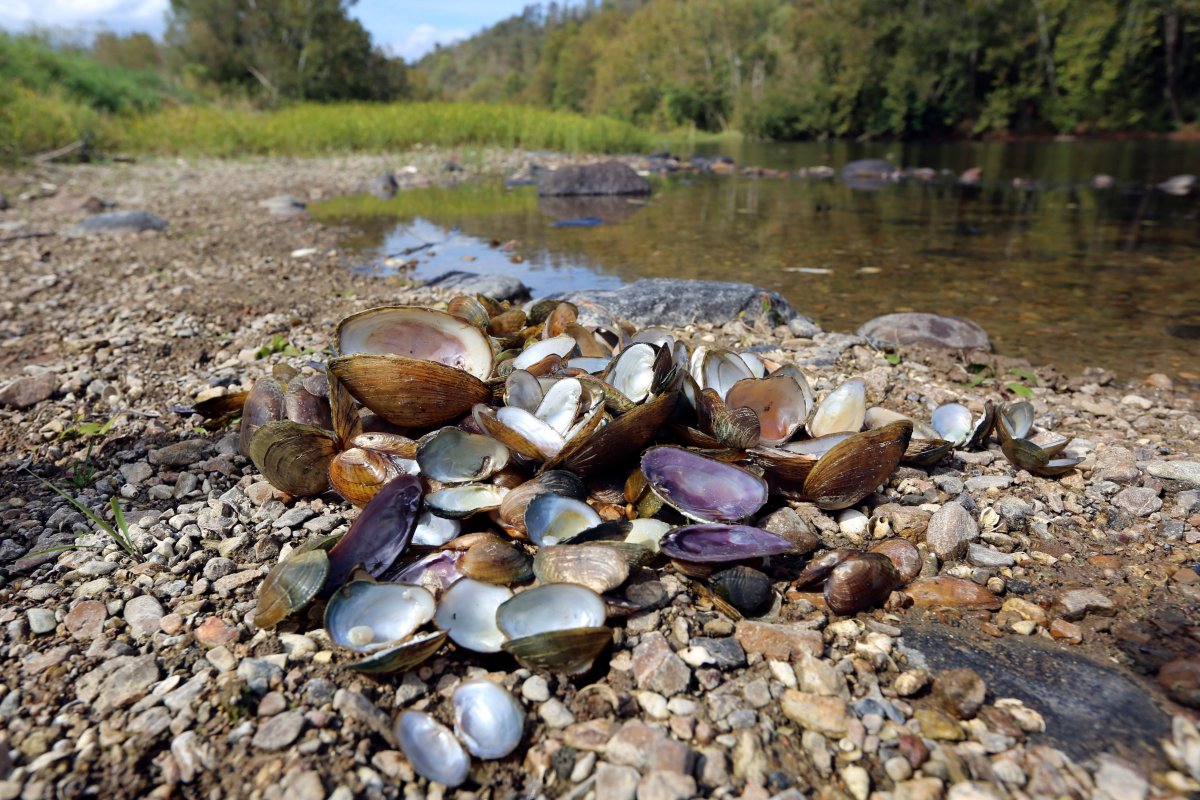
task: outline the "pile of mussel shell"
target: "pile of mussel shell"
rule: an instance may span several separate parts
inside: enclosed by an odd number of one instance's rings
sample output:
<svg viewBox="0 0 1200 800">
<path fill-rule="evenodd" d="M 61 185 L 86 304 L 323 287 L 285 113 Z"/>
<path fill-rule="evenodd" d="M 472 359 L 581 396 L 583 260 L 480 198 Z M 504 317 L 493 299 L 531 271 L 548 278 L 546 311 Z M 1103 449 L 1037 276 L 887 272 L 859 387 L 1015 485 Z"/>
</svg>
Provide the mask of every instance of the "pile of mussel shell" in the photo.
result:
<svg viewBox="0 0 1200 800">
<path fill-rule="evenodd" d="M 242 406 L 240 446 L 274 487 L 297 498 L 333 491 L 363 510 L 344 535 L 312 538 L 290 551 L 262 582 L 254 623 L 268 629 L 317 602 L 331 640 L 351 656 L 348 668 L 372 674 L 411 669 L 441 651 L 506 652 L 527 668 L 570 674 L 587 673 L 612 640 L 611 620 L 665 602 L 653 571 L 671 567 L 732 618 L 766 613 L 778 603 L 780 585 L 822 590 L 825 604 L 834 614 L 852 614 L 884 603 L 921 570 L 917 546 L 903 538 L 884 539 L 866 552 L 835 550 L 804 561 L 818 543 L 811 537 L 773 533 L 751 523 L 794 500 L 832 511 L 849 508 L 876 492 L 901 462 L 928 467 L 955 449 L 984 447 L 994 428 L 1004 453 L 1016 466 L 1045 475 L 1063 474 L 1079 461 L 1061 456 L 1069 439 L 1031 436 L 1034 409 L 1026 402 L 995 409 L 989 401 L 979 419 L 957 402 L 938 407 L 928 422 L 868 404 L 863 380 L 845 379 L 818 402 L 807 376 L 798 367 L 704 344 L 693 347 L 660 328 L 637 329 L 623 321 L 585 328 L 574 304 L 546 299 L 520 308 L 479 296 L 459 296 L 442 308 L 386 307 L 357 312 L 337 325 L 328 362 L 306 377 L 285 366 L 253 386 Z M 407 718 L 413 736 L 434 736 L 427 720 Z M 453 733 L 437 731 L 448 752 L 458 746 Z"/>
</svg>

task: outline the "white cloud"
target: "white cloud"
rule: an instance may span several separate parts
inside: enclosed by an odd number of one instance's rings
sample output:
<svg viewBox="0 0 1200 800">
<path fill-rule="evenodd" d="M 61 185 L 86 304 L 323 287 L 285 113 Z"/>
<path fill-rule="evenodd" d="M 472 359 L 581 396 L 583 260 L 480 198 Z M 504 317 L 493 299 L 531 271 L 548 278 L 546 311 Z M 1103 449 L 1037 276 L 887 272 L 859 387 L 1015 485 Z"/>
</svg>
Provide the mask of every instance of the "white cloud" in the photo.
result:
<svg viewBox="0 0 1200 800">
<path fill-rule="evenodd" d="M 122 32 L 145 31 L 157 34 L 163 31 L 168 0 L 3 0 L 0 4 L 0 27 L 17 30 L 32 26 L 54 28 L 82 28 L 88 30 L 108 29 Z"/>
<path fill-rule="evenodd" d="M 417 59 L 434 49 L 435 45 L 444 45 L 467 38 L 468 32 L 460 29 L 442 30 L 428 24 L 420 24 L 413 28 L 404 39 L 391 45 L 391 50 L 406 61 L 411 62 Z"/>
</svg>

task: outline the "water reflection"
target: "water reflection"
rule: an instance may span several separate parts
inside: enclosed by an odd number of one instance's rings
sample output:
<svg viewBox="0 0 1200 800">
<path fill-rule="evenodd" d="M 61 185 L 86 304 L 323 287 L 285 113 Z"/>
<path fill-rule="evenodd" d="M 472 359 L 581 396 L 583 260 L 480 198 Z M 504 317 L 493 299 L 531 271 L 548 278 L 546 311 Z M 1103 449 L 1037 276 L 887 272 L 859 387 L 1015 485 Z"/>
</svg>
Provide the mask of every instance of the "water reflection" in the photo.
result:
<svg viewBox="0 0 1200 800">
<path fill-rule="evenodd" d="M 642 277 L 680 277 L 751 281 L 780 292 L 830 330 L 852 329 L 873 316 L 894 311 L 925 310 L 971 317 L 988 329 L 999 351 L 1074 370 L 1094 363 L 1126 375 L 1197 370 L 1200 363 L 1200 296 L 1195 276 L 1200 263 L 1200 200 L 1154 190 L 1124 172 L 1113 189 L 1100 191 L 1062 179 L 1061 164 L 1016 159 L 1018 172 L 1036 165 L 1045 179 L 1019 188 L 999 179 L 968 188 L 949 180 L 899 182 L 872 192 L 853 191 L 841 182 L 710 177 L 659 180 L 649 199 L 606 198 L 599 204 L 536 197 L 532 187 L 506 188 L 500 183 L 402 193 L 394 201 L 343 199 L 314 210 L 323 219 L 350 224 L 355 232 L 346 240 L 372 265 L 405 263 L 415 279 L 426 279 L 451 269 L 518 274 L 538 294 L 583 287 L 610 287 Z M 552 227 L 553 222 L 591 217 L 603 223 L 595 227 Z"/>
</svg>

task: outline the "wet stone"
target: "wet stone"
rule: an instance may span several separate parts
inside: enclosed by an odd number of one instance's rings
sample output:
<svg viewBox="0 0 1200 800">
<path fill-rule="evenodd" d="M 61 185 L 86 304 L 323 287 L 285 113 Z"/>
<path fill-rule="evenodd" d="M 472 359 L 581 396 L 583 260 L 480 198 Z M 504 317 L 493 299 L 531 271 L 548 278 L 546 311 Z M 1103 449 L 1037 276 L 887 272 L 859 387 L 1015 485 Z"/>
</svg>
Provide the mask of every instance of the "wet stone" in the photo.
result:
<svg viewBox="0 0 1200 800">
<path fill-rule="evenodd" d="M 90 640 L 100 635 L 103 631 L 104 623 L 108 615 L 106 606 L 102 602 L 94 600 L 84 600 L 77 603 L 66 616 L 64 623 L 68 633 L 75 638 L 81 640 Z"/>
<path fill-rule="evenodd" d="M 633 651 L 633 666 L 635 679 L 639 688 L 647 689 L 669 696 L 685 691 L 690 683 L 691 675 L 689 667 L 673 651 L 663 635 L 657 631 L 646 635 Z"/>
<path fill-rule="evenodd" d="M 304 724 L 304 715 L 299 709 L 271 717 L 261 725 L 251 741 L 252 746 L 258 749 L 267 750 L 280 750 L 292 744 L 301 732 Z"/>
<path fill-rule="evenodd" d="M 1114 496 L 1113 503 L 1133 516 L 1148 516 L 1162 508 L 1163 502 L 1155 489 L 1141 487 L 1127 487 Z"/>
<path fill-rule="evenodd" d="M 978 524 L 968 511 L 957 502 L 951 502 L 944 505 L 931 517 L 925 536 L 929 548 L 943 561 L 959 559 L 966 554 L 968 543 L 978 539 L 980 534 Z"/>
<path fill-rule="evenodd" d="M 128 601 L 125 606 L 124 613 L 124 618 L 134 633 L 140 636 L 148 636 L 160 630 L 160 622 L 164 614 L 164 609 L 157 599 L 149 595 L 141 595 Z"/>
</svg>

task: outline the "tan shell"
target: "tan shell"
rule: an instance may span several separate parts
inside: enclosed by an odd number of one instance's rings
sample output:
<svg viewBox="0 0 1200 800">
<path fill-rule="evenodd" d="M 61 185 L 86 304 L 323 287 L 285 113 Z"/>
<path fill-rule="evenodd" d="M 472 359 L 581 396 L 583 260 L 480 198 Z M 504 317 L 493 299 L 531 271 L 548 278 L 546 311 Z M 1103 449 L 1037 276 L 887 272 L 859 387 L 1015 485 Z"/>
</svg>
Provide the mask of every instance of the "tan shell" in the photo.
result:
<svg viewBox="0 0 1200 800">
<path fill-rule="evenodd" d="M 335 455 L 329 466 L 329 481 L 335 491 L 348 501 L 357 506 L 362 507 L 373 498 L 384 485 L 399 475 L 406 473 L 393 459 L 378 451 L 359 448 L 351 448 Z"/>
<path fill-rule="evenodd" d="M 920 553 L 917 547 L 911 542 L 903 538 L 895 537 L 878 542 L 870 548 L 870 552 L 884 555 L 891 560 L 897 571 L 902 583 L 908 583 L 919 575 L 922 565 Z"/>
<path fill-rule="evenodd" d="M 276 421 L 265 424 L 256 431 L 250 443 L 250 455 L 255 465 L 274 487 L 293 495 L 306 496 L 320 494 L 329 487 L 328 468 L 338 449 L 337 439 L 331 432 L 309 425 L 287 421 Z"/>
<path fill-rule="evenodd" d="M 481 380 L 490 377 L 493 367 L 493 352 L 486 335 L 474 325 L 446 312 L 428 308 L 411 306 L 395 306 L 368 309 L 346 317 L 337 326 L 336 337 L 339 355 L 350 356 L 355 354 L 394 355 L 411 360 L 426 360 L 466 372 Z"/>
<path fill-rule="evenodd" d="M 548 632 L 506 641 L 502 648 L 513 655 L 522 666 L 530 669 L 564 673 L 568 675 L 578 675 L 590 670 L 596 657 L 612 642 L 612 629 L 603 626 L 592 628 L 575 628 Z"/>
<path fill-rule="evenodd" d="M 912 423 L 902 421 L 889 424 L 881 428 L 856 434 L 835 445 L 813 468 L 804 484 L 804 494 L 823 510 L 835 510 L 849 507 L 875 490 L 896 468 L 909 442 L 912 432 Z"/>
<path fill-rule="evenodd" d="M 462 370 L 434 362 L 393 355 L 360 354 L 334 358 L 327 367 L 361 403 L 389 422 L 402 427 L 430 427 L 448 422 L 464 415 L 477 403 L 483 403 L 491 400 L 492 392 L 482 380 Z"/>
<path fill-rule="evenodd" d="M 561 544 L 541 547 L 535 557 L 533 564 L 534 575 L 543 583 L 573 583 L 585 586 L 598 593 L 610 591 L 620 586 L 628 579 L 630 568 L 628 558 L 618 548 L 597 544 Z"/>
<path fill-rule="evenodd" d="M 530 557 L 522 548 L 508 541 L 492 534 L 483 534 L 471 543 L 457 563 L 458 571 L 466 577 L 491 584 L 508 586 L 530 580 L 534 574 Z"/>
</svg>

